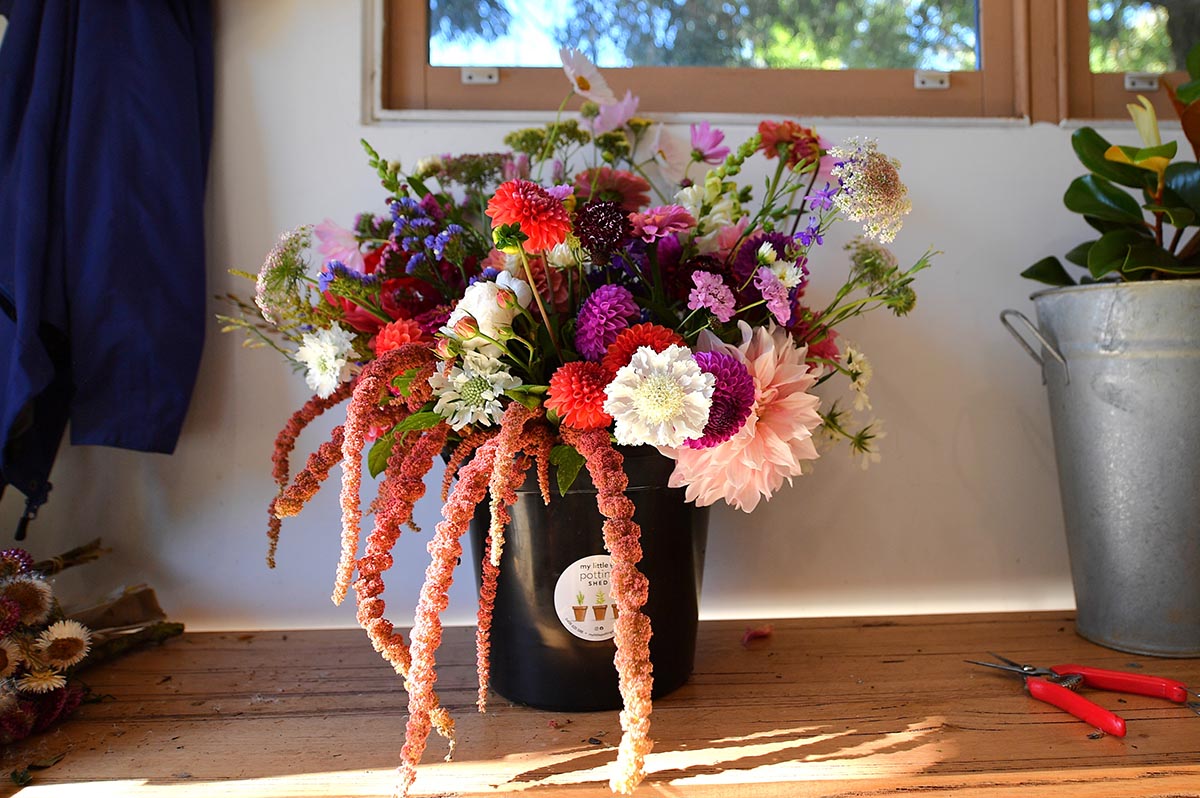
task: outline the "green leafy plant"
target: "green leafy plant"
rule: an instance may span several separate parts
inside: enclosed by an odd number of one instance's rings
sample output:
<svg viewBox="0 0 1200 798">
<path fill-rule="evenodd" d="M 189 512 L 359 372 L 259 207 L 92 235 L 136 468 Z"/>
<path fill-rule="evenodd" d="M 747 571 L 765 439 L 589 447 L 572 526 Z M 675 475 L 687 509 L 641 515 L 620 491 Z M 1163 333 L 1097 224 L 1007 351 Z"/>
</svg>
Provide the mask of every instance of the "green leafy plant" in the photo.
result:
<svg viewBox="0 0 1200 798">
<path fill-rule="evenodd" d="M 1098 237 L 1080 244 L 1064 255 L 1066 260 L 1087 270 L 1080 282 L 1121 281 L 1200 277 L 1200 232 L 1193 228 L 1200 228 L 1200 162 L 1177 160 L 1178 142 L 1162 142 L 1155 110 L 1146 98 L 1139 95 L 1139 103 L 1127 106 L 1143 143 L 1140 147 L 1112 145 L 1091 127 L 1082 127 L 1072 135 L 1073 150 L 1090 173 L 1073 180 L 1063 198 L 1067 209 L 1083 215 L 1086 222 L 1097 231 Z M 1195 156 L 1200 154 L 1200 43 L 1191 49 L 1187 58 L 1188 81 L 1176 89 L 1163 81 Z M 1050 255 L 1027 268 L 1021 276 L 1054 286 L 1076 285 L 1076 280 L 1058 258 Z"/>
</svg>

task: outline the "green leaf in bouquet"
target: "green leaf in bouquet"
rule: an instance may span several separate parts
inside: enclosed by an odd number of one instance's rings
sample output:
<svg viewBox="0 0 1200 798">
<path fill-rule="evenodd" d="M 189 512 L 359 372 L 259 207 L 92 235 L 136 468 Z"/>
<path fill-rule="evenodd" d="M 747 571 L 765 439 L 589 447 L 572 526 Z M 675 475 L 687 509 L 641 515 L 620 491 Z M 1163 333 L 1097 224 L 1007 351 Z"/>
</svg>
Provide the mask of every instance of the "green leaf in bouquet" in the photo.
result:
<svg viewBox="0 0 1200 798">
<path fill-rule="evenodd" d="M 1114 162 L 1106 159 L 1105 155 L 1112 145 L 1091 127 L 1084 127 L 1075 131 L 1072 137 L 1072 145 L 1081 163 L 1093 173 L 1116 183 L 1130 187 L 1141 189 L 1152 189 L 1156 181 L 1153 175 L 1144 170 L 1132 165 Z"/>
<path fill-rule="evenodd" d="M 1166 169 L 1164 177 L 1166 189 L 1171 192 L 1196 213 L 1200 215 L 1200 164 L 1193 162 L 1181 162 L 1172 164 Z"/>
<path fill-rule="evenodd" d="M 374 478 L 385 471 L 387 463 L 393 449 L 395 438 L 395 431 L 391 430 L 376 439 L 368 452 L 367 462 L 370 475 Z"/>
<path fill-rule="evenodd" d="M 1087 255 L 1095 241 L 1082 242 L 1064 255 L 1065 259 L 1074 264 L 1085 267 L 1087 266 Z"/>
<path fill-rule="evenodd" d="M 392 431 L 403 433 L 414 431 L 426 430 L 435 427 L 439 423 L 444 420 L 443 416 L 438 413 L 430 411 L 422 411 L 411 414 L 396 425 Z"/>
<path fill-rule="evenodd" d="M 1182 228 L 1194 224 L 1198 215 L 1191 208 L 1181 207 L 1174 207 L 1162 205 L 1143 205 L 1144 210 L 1154 213 L 1161 213 L 1165 214 L 1172 225 L 1177 228 Z"/>
<path fill-rule="evenodd" d="M 1088 253 L 1087 266 L 1092 277 L 1098 279 L 1113 272 L 1123 272 L 1130 261 L 1130 251 L 1136 245 L 1148 243 L 1155 247 L 1151 239 L 1141 233 L 1128 228 L 1109 231 L 1095 242 Z"/>
<path fill-rule="evenodd" d="M 1112 146 L 1105 154 L 1106 159 L 1115 163 L 1132 165 L 1138 168 L 1150 171 L 1157 175 L 1163 173 L 1176 153 L 1178 147 L 1177 142 L 1172 141 L 1165 144 L 1141 148 L 1126 146 Z"/>
<path fill-rule="evenodd" d="M 1062 286 L 1075 285 L 1075 281 L 1067 272 L 1059 260 L 1053 256 L 1049 256 L 1040 260 L 1022 272 L 1020 276 L 1054 286 Z"/>
<path fill-rule="evenodd" d="M 560 495 L 565 495 L 574 482 L 585 463 L 585 458 L 572 446 L 563 444 L 554 446 L 551 450 L 550 461 L 556 468 L 556 480 Z"/>
<path fill-rule="evenodd" d="M 1097 175 L 1092 174 L 1074 179 L 1064 196 L 1064 203 L 1069 210 L 1103 219 L 1131 224 L 1143 223 L 1144 219 L 1139 203 L 1129 194 L 1106 179 Z"/>
<path fill-rule="evenodd" d="M 407 397 L 411 396 L 411 388 L 413 380 L 416 378 L 420 370 L 416 368 L 406 370 L 403 374 L 393 378 L 392 382 L 393 386 L 398 390 L 403 397 Z"/>
</svg>

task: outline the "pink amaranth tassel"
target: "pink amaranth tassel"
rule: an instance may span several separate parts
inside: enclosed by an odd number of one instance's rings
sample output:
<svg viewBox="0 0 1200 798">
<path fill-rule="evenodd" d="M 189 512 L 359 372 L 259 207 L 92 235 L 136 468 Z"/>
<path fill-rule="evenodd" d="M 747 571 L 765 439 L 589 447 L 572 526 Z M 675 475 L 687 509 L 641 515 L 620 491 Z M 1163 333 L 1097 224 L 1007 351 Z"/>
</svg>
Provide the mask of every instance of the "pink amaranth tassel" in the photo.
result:
<svg viewBox="0 0 1200 798">
<path fill-rule="evenodd" d="M 327 410 L 340 403 L 350 396 L 354 387 L 354 382 L 350 381 L 339 385 L 331 395 L 323 399 L 316 395 L 308 400 L 302 408 L 292 415 L 277 436 L 272 454 L 273 476 L 280 490 L 286 488 L 289 482 L 290 467 L 289 458 L 299 436 L 311 421 Z M 282 521 L 277 512 L 278 495 L 269 505 L 268 537 L 269 543 L 267 562 L 270 568 L 275 568 L 275 557 L 280 536 Z"/>
<path fill-rule="evenodd" d="M 333 467 L 342 460 L 343 426 L 333 428 L 330 439 L 309 456 L 306 466 L 274 500 L 274 511 L 279 519 L 297 515 L 303 507 L 318 491 L 321 483 L 326 479 Z"/>
<path fill-rule="evenodd" d="M 436 680 L 435 655 L 441 641 L 442 626 L 440 614 L 448 604 L 447 592 L 453 580 L 452 574 L 462 552 L 460 538 L 466 531 L 478 505 L 485 498 L 497 448 L 496 438 L 480 447 L 473 460 L 463 468 L 458 481 L 443 508 L 443 516 L 428 547 L 431 557 L 417 607 L 410 651 L 412 657 L 406 686 L 409 693 L 409 714 L 400 770 L 399 796 L 407 796 L 416 777 L 416 770 L 426 746 L 428 736 L 435 719 L 436 697 L 433 691 Z"/>
<path fill-rule="evenodd" d="M 619 687 L 624 706 L 620 718 L 623 733 L 610 783 L 613 793 L 630 794 L 645 777 L 644 761 L 653 744 L 649 737 L 652 683 L 652 666 L 649 656 L 649 643 L 652 633 L 650 621 L 641 610 L 648 596 L 648 581 L 635 565 L 642 557 L 639 525 L 632 520 L 634 505 L 624 494 L 629 481 L 623 470 L 623 457 L 612 447 L 607 430 L 597 429 L 582 431 L 563 426 L 561 432 L 565 441 L 575 446 L 585 459 L 592 481 L 596 485 L 598 509 L 605 518 L 603 529 L 605 544 L 613 560 L 612 594 L 616 596 L 618 615 L 615 624 L 615 640 L 617 651 L 614 662 L 619 678 Z"/>
</svg>

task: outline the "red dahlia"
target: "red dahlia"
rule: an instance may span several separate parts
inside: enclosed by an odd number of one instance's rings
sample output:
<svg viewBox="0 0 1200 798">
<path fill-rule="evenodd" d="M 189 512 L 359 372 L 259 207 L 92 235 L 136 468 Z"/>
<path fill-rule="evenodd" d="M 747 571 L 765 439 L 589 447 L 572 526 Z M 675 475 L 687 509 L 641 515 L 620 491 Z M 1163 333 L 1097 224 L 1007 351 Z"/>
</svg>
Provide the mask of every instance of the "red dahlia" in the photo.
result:
<svg viewBox="0 0 1200 798">
<path fill-rule="evenodd" d="M 564 241 L 571 230 L 570 217 L 562 201 L 556 198 L 541 186 L 530 181 L 518 179 L 501 184 L 489 202 L 486 213 L 492 220 L 492 227 L 514 224 L 519 224 L 521 230 L 528 238 L 525 248 L 529 251 L 540 251 L 549 249 Z"/>
<path fill-rule="evenodd" d="M 656 324 L 642 323 L 623 330 L 609 347 L 601 362 L 602 366 L 612 374 L 629 363 L 637 349 L 643 346 L 648 346 L 660 353 L 671 345 L 686 346 L 684 339 L 674 331 Z"/>
<path fill-rule="evenodd" d="M 548 396 L 546 407 L 558 413 L 565 425 L 581 430 L 604 428 L 612 422 L 611 416 L 602 409 L 606 396 L 605 389 L 613 376 L 598 363 L 585 361 L 568 362 L 557 369 L 550 380 Z"/>
</svg>

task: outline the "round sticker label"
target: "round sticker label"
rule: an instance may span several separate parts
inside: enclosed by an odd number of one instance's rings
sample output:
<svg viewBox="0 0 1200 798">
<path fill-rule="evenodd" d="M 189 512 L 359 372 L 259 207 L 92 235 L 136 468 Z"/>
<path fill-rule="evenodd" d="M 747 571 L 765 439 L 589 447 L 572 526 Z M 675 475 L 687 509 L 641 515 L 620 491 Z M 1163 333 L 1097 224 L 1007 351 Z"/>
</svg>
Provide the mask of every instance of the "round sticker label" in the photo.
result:
<svg viewBox="0 0 1200 798">
<path fill-rule="evenodd" d="M 594 555 L 580 559 L 573 563 L 562 573 L 557 581 L 554 594 L 555 609 L 558 617 L 565 628 L 577 637 L 587 640 L 600 641 L 611 639 L 614 635 L 614 620 L 617 614 L 615 599 L 610 593 L 611 588 L 612 558 L 606 555 Z"/>
</svg>

